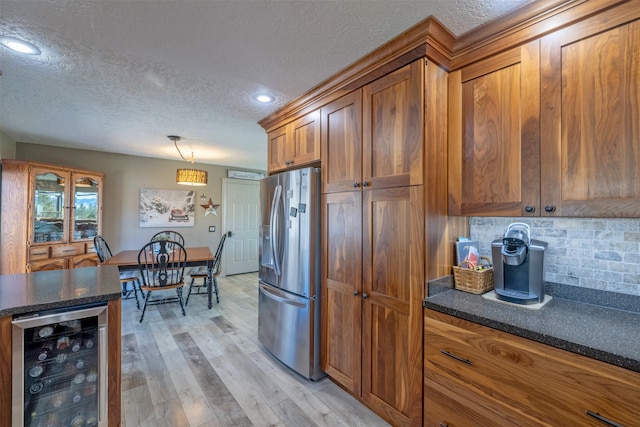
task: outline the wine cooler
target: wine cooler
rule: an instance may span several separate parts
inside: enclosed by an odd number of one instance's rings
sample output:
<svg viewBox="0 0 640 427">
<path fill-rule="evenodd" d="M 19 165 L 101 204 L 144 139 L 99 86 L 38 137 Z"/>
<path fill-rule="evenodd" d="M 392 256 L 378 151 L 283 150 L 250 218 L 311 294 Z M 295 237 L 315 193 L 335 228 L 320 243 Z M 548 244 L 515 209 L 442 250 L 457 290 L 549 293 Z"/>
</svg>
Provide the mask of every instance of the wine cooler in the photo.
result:
<svg viewBox="0 0 640 427">
<path fill-rule="evenodd" d="M 78 427 L 107 426 L 107 304 L 79 306 L 57 310 L 17 316 L 12 320 L 12 373 L 12 427 Z"/>
</svg>

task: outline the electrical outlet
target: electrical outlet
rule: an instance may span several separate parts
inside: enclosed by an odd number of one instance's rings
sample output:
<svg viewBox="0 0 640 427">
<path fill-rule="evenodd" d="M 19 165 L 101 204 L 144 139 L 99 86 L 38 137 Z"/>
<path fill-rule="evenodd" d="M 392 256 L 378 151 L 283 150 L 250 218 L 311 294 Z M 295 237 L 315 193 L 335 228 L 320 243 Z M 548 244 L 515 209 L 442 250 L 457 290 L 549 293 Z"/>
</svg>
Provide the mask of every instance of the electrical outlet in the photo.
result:
<svg viewBox="0 0 640 427">
<path fill-rule="evenodd" d="M 209 232 L 215 232 L 215 226 L 209 226 Z"/>
</svg>

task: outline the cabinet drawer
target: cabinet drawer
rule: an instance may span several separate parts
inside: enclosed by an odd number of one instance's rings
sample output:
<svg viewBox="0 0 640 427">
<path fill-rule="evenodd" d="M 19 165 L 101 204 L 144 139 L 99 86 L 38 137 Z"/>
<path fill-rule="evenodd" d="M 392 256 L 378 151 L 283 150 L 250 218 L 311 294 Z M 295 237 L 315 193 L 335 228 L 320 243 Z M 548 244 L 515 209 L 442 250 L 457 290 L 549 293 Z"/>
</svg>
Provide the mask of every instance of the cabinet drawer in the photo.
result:
<svg viewBox="0 0 640 427">
<path fill-rule="evenodd" d="M 636 404 L 640 399 L 640 374 L 489 328 L 453 317 L 426 310 L 424 355 L 425 377 L 439 383 L 447 381 L 462 394 L 471 400 L 484 399 L 505 405 L 520 414 L 552 425 L 564 425 L 601 426 L 602 422 L 588 413 L 596 414 L 623 425 L 634 425 L 640 417 L 640 410 Z"/>
<path fill-rule="evenodd" d="M 29 261 L 34 261 L 39 260 L 48 259 L 50 255 L 50 246 L 34 246 L 29 248 Z"/>
<path fill-rule="evenodd" d="M 95 253 L 95 246 L 93 241 L 86 243 L 85 253 L 89 254 L 90 253 Z"/>
<path fill-rule="evenodd" d="M 424 427 L 443 427 L 494 426 L 531 426 L 536 425 L 532 420 L 520 421 L 516 415 L 503 406 L 482 405 L 464 398 L 440 384 L 425 378 L 424 383 Z"/>
<path fill-rule="evenodd" d="M 85 243 L 71 243 L 73 244 L 55 245 L 51 247 L 51 257 L 55 258 L 60 257 L 64 257 L 76 255 L 83 254 L 85 250 Z"/>
</svg>

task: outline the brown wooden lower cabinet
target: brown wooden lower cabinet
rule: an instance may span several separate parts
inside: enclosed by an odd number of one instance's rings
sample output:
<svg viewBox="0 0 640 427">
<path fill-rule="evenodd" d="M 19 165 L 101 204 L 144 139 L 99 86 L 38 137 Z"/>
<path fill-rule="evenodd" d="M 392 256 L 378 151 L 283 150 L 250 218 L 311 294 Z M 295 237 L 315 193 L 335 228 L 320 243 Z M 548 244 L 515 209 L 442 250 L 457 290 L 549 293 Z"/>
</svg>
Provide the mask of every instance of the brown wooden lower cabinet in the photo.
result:
<svg viewBox="0 0 640 427">
<path fill-rule="evenodd" d="M 75 256 L 69 259 L 69 268 L 73 268 L 92 267 L 98 266 L 100 263 L 97 254 L 93 253 L 94 254 L 87 254 Z"/>
<path fill-rule="evenodd" d="M 604 426 L 609 425 L 640 426 L 640 373 L 611 365 L 427 309 L 424 318 L 424 426 L 449 427 L 479 425 L 502 426 Z"/>
<path fill-rule="evenodd" d="M 422 348 L 421 344 L 424 265 L 423 224 L 424 186 L 403 187 L 327 194 L 323 195 L 323 225 L 322 368 L 330 377 L 394 426 L 422 425 Z"/>
<path fill-rule="evenodd" d="M 515 426 L 523 424 L 517 422 L 518 416 L 504 407 L 489 408 L 483 404 L 457 396 L 446 386 L 425 378 L 424 383 L 424 394 L 425 398 L 424 413 L 424 425 L 441 427 L 446 426 L 450 427 L 459 426 Z"/>
</svg>

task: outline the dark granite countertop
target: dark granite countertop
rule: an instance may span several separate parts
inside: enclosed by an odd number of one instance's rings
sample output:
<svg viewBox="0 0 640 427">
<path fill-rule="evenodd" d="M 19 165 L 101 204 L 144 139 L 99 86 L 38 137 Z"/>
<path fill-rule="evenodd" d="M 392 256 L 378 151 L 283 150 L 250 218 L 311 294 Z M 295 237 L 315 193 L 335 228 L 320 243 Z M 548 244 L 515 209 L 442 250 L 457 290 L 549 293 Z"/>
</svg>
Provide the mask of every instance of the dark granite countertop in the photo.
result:
<svg viewBox="0 0 640 427">
<path fill-rule="evenodd" d="M 93 267 L 9 275 L 0 275 L 0 316 L 5 316 L 85 304 L 116 299 L 121 297 L 121 288 L 118 268 L 114 266 Z"/>
<path fill-rule="evenodd" d="M 640 297 L 631 295 L 622 295 L 610 292 L 584 289 L 573 286 L 547 284 L 547 294 L 554 296 L 545 306 L 538 310 L 534 310 L 485 299 L 481 296 L 452 289 L 451 277 L 429 282 L 429 295 L 424 302 L 424 307 L 519 336 L 618 366 L 640 372 Z"/>
</svg>

